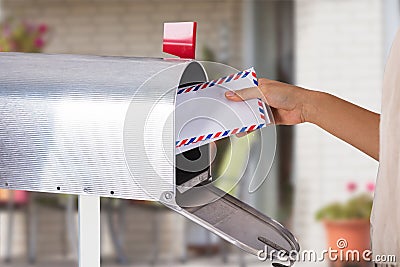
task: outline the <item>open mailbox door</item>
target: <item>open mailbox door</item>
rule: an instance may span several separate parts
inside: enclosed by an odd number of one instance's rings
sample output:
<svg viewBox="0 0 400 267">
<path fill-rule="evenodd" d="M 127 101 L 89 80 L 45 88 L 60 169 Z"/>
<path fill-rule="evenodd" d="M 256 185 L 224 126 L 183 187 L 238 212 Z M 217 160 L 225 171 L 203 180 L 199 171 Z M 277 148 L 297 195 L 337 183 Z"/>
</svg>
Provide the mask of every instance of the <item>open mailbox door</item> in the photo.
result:
<svg viewBox="0 0 400 267">
<path fill-rule="evenodd" d="M 214 186 L 210 168 L 210 144 L 204 145 L 176 155 L 175 117 L 178 110 L 175 105 L 177 90 L 183 86 L 208 81 L 210 76 L 220 76 L 219 70 L 207 73 L 203 63 L 194 60 L 88 56 L 11 53 L 0 53 L 0 65 L 4 71 L 0 72 L 0 188 L 44 192 L 158 201 L 244 250 L 255 255 L 264 250 L 268 257 L 271 251 L 299 251 L 299 246 L 293 235 L 280 224 L 232 196 Z M 236 72 L 231 68 L 226 66 L 225 72 Z"/>
</svg>

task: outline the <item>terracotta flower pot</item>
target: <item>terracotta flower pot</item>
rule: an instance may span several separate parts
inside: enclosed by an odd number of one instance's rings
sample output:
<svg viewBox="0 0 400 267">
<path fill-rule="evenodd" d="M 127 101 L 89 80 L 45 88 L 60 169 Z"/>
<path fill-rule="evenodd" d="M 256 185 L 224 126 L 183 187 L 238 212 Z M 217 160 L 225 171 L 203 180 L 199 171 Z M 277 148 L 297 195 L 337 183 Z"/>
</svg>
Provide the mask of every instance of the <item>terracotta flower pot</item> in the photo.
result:
<svg viewBox="0 0 400 267">
<path fill-rule="evenodd" d="M 370 223 L 368 219 L 353 219 L 349 220 L 327 220 L 323 221 L 326 230 L 326 234 L 328 243 L 328 247 L 339 252 L 342 251 L 342 255 L 350 254 L 349 250 L 355 251 L 355 250 L 359 252 L 360 262 L 356 261 L 352 262 L 353 257 L 351 256 L 348 257 L 344 256 L 341 262 L 340 258 L 336 261 L 332 262 L 334 266 L 345 266 L 348 264 L 352 266 L 365 266 L 366 262 L 363 259 L 363 252 L 366 250 L 370 250 Z"/>
</svg>

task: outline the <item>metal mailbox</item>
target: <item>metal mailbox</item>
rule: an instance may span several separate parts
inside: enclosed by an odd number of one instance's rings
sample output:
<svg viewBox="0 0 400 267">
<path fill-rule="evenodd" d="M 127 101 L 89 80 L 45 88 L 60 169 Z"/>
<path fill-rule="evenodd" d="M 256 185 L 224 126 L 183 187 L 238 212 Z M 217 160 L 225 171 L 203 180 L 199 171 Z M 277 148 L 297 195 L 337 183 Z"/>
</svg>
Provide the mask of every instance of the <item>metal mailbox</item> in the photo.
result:
<svg viewBox="0 0 400 267">
<path fill-rule="evenodd" d="M 208 76 L 202 63 L 194 60 L 91 56 L 8 53 L 0 53 L 0 188 L 56 193 L 81 194 L 130 199 L 159 201 L 193 221 L 199 224 L 246 251 L 256 255 L 261 250 L 299 251 L 299 246 L 294 236 L 278 223 L 237 199 L 208 183 L 212 180 L 208 159 L 209 145 L 175 156 L 175 129 L 174 120 L 176 89 L 185 85 L 208 81 Z M 189 168 L 177 168 L 182 161 L 189 162 Z M 196 160 L 199 152 L 203 153 L 203 163 Z M 186 185 L 187 189 L 178 190 L 181 185 Z M 200 190 L 196 184 L 203 185 Z"/>
</svg>

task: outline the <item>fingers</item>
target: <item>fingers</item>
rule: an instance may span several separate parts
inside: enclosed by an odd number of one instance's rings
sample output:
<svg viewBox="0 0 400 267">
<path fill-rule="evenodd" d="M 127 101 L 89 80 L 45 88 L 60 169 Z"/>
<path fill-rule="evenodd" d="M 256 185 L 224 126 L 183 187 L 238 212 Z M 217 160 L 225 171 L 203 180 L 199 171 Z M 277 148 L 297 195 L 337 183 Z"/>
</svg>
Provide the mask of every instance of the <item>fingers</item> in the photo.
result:
<svg viewBox="0 0 400 267">
<path fill-rule="evenodd" d="M 248 133 L 249 132 L 244 132 L 236 134 L 236 138 L 237 136 L 238 138 L 246 136 Z"/>
<path fill-rule="evenodd" d="M 260 89 L 257 87 L 251 87 L 243 89 L 239 90 L 233 91 L 228 91 L 225 93 L 225 97 L 230 100 L 235 101 L 242 101 L 257 98 L 264 98 L 262 93 Z M 248 131 L 250 132 L 245 132 L 236 134 L 237 138 L 243 137 L 252 132 L 253 131 Z M 258 81 L 263 83 L 266 81 Z"/>
<path fill-rule="evenodd" d="M 271 106 L 272 115 L 273 113 L 274 122 L 276 125 L 280 125 L 282 123 L 281 120 L 278 110 L 272 107 Z"/>
<path fill-rule="evenodd" d="M 251 99 L 262 97 L 262 94 L 258 87 L 249 87 L 251 88 L 240 89 L 242 90 L 231 91 L 227 91 L 225 94 L 226 98 L 233 101 L 242 101 L 246 100 Z"/>
<path fill-rule="evenodd" d="M 236 134 L 235 133 L 236 137 L 240 138 L 245 136 L 255 131 L 253 130 L 251 131 L 244 132 Z"/>
</svg>

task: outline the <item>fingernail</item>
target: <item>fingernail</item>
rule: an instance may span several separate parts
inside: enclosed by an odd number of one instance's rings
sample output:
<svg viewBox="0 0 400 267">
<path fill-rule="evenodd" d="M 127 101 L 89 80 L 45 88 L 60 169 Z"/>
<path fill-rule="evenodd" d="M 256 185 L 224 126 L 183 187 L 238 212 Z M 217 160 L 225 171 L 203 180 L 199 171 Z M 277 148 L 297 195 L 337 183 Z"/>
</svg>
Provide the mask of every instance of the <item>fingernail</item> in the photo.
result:
<svg viewBox="0 0 400 267">
<path fill-rule="evenodd" d="M 231 97 L 235 96 L 235 93 L 232 91 L 227 91 L 225 94 L 226 97 Z"/>
</svg>

